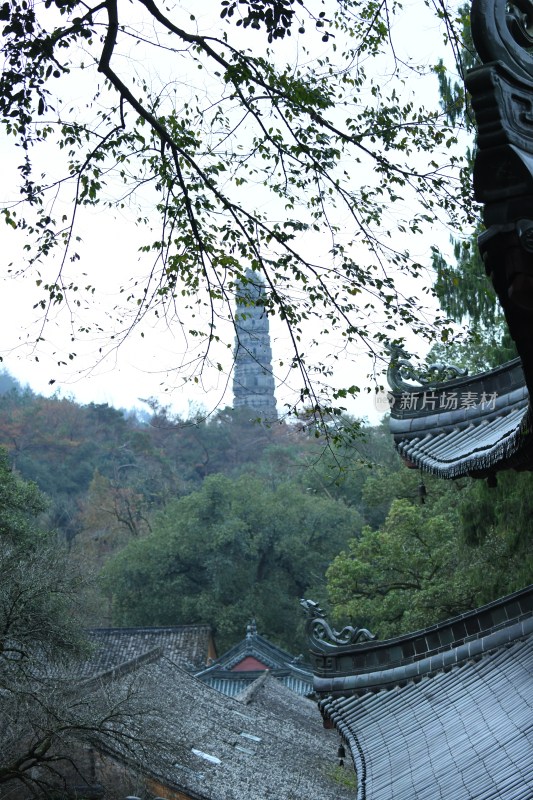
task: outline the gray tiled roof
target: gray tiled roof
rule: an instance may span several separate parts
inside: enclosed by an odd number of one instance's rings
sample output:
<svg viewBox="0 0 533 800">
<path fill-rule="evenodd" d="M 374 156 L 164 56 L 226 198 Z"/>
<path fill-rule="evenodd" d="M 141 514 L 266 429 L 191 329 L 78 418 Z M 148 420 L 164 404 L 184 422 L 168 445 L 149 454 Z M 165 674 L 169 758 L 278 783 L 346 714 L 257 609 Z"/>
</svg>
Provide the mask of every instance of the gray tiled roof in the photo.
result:
<svg viewBox="0 0 533 800">
<path fill-rule="evenodd" d="M 263 675 L 255 689 L 239 700 L 221 694 L 162 658 L 158 662 L 141 666 L 136 672 L 119 678 L 115 685 L 117 691 L 131 680 L 141 687 L 149 711 L 143 717 L 143 724 L 153 729 L 152 708 L 158 732 L 165 746 L 154 753 L 144 774 L 153 781 L 152 790 L 156 793 L 163 787 L 188 796 L 210 800 L 353 800 L 354 790 L 336 781 L 338 734 L 324 729 L 316 703 L 297 695 L 284 687 L 267 673 Z"/>
<path fill-rule="evenodd" d="M 321 697 L 320 709 L 344 737 L 351 750 L 359 779 L 357 800 L 423 800 L 429 798 L 461 800 L 531 800 L 533 796 L 533 586 L 430 628 L 392 640 L 328 648 L 321 641 L 314 645 L 315 689 Z"/>
<path fill-rule="evenodd" d="M 81 665 L 77 674 L 81 678 L 94 676 L 111 669 L 115 669 L 126 663 L 146 654 L 157 647 L 161 649 L 163 654 L 177 665 L 190 671 L 198 670 L 206 665 L 210 651 L 210 645 L 212 641 L 212 632 L 209 625 L 185 625 L 169 627 L 107 628 L 91 629 L 87 631 L 89 639 L 95 648 L 91 657 Z"/>
<path fill-rule="evenodd" d="M 502 647 L 517 638 L 528 635 L 533 627 L 533 585 L 473 610 L 417 631 L 384 641 L 375 640 L 358 644 L 335 645 L 322 638 L 311 637 L 310 644 L 314 675 L 314 689 L 320 696 L 358 694 L 383 688 L 387 688 L 440 671 L 484 654 L 497 647 Z"/>
<path fill-rule="evenodd" d="M 481 659 L 402 687 L 350 698 L 333 700 L 327 704 L 328 712 L 354 752 L 360 780 L 358 800 L 445 800 L 530 800 L 533 796 L 533 635 L 500 649 Z"/>
<path fill-rule="evenodd" d="M 394 392 L 394 403 L 391 409 L 390 429 L 399 453 L 409 466 L 419 468 L 444 478 L 454 478 L 466 475 L 485 475 L 498 469 L 515 468 L 530 468 L 533 464 L 533 445 L 530 430 L 529 396 L 520 360 L 516 359 L 498 368 L 473 377 L 462 378 L 423 387 L 413 387 L 411 391 Z"/>
<path fill-rule="evenodd" d="M 273 644 L 267 639 L 254 630 L 247 634 L 245 638 L 232 647 L 211 663 L 209 669 L 218 668 L 232 669 L 247 657 L 252 657 L 264 663 L 267 668 L 271 669 L 279 667 L 285 667 L 290 664 L 301 660 L 301 656 L 295 656 Z"/>
<path fill-rule="evenodd" d="M 317 717 L 318 711 L 316 702 L 300 697 L 295 697 L 294 692 L 274 677 L 269 672 L 265 672 L 235 697 L 238 701 L 259 711 L 264 711 L 269 714 L 273 714 L 283 720 L 289 720 L 305 729 L 318 732 L 321 725 L 320 715 L 318 715 L 319 727 L 317 727 Z M 331 740 L 331 735 L 326 735 L 327 741 Z M 320 739 L 324 737 L 320 731 Z"/>
</svg>

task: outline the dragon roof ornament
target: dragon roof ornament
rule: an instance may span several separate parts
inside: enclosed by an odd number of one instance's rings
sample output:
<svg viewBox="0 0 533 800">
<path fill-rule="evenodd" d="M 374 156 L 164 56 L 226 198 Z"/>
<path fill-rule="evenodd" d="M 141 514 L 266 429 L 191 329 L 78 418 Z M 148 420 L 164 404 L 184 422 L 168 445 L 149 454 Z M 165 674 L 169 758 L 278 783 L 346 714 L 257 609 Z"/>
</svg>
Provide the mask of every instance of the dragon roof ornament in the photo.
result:
<svg viewBox="0 0 533 800">
<path fill-rule="evenodd" d="M 314 601 L 307 599 L 301 599 L 300 603 L 306 614 L 306 632 L 311 646 L 315 649 L 328 652 L 334 647 L 357 644 L 373 640 L 377 637 L 365 628 L 346 626 L 339 632 L 332 628 L 326 620 L 326 612 Z"/>
<path fill-rule="evenodd" d="M 533 0 L 473 0 L 471 14 L 472 37 L 477 52 L 483 63 L 501 62 L 513 71 L 517 77 L 527 81 L 533 80 L 533 56 L 527 51 L 533 47 Z"/>
<path fill-rule="evenodd" d="M 468 375 L 468 371 L 453 365 L 448 365 L 441 363 L 430 364 L 422 368 L 417 368 L 411 363 L 409 354 L 400 347 L 390 347 L 391 359 L 387 374 L 387 380 L 393 392 L 411 392 Z"/>
</svg>

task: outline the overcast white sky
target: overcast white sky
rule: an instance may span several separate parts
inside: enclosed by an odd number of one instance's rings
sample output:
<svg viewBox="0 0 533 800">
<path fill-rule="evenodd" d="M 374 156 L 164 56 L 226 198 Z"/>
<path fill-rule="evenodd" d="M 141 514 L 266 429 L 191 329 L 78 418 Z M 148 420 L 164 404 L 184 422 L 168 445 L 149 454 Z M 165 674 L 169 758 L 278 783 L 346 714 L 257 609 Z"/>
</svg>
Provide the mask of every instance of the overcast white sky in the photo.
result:
<svg viewBox="0 0 533 800">
<path fill-rule="evenodd" d="M 80 339 L 75 334 L 82 318 L 92 323 L 98 320 L 109 330 L 112 308 L 122 301 L 119 288 L 137 275 L 142 276 L 150 269 L 150 257 L 137 250 L 146 240 L 146 231 L 135 227 L 130 215 L 119 216 L 103 210 L 90 210 L 82 215 L 78 232 L 82 240 L 77 268 L 97 290 L 91 304 L 71 315 L 68 308 L 61 308 L 48 322 L 42 334 L 45 342 L 37 347 L 33 344 L 40 331 L 39 310 L 33 308 L 39 297 L 35 285 L 35 274 L 29 273 L 14 280 L 4 277 L 0 289 L 0 331 L 3 366 L 20 381 L 39 393 L 48 394 L 58 391 L 81 402 L 106 402 L 116 407 L 130 408 L 141 405 L 138 399 L 153 396 L 184 414 L 192 404 L 204 406 L 207 410 L 231 404 L 231 350 L 221 348 L 213 354 L 213 360 L 223 363 L 224 373 L 214 368 L 205 371 L 199 383 L 182 383 L 181 368 L 194 354 L 194 342 L 186 341 L 176 323 L 170 328 L 161 321 L 156 327 L 143 325 L 144 338 L 135 330 L 117 350 L 93 334 Z M 405 52 L 397 54 L 434 64 L 441 39 L 436 21 L 420 1 L 412 4 L 402 25 L 399 41 Z M 372 366 L 362 350 L 341 356 L 335 368 L 343 371 L 346 382 L 374 390 L 374 386 L 367 376 Z M 19 266 L 22 239 L 6 227 L 0 230 L 0 250 L 5 271 L 10 261 Z M 14 195 L 16 174 L 13 153 L 5 139 L 1 150 L 4 163 L 2 201 Z M 349 407 L 351 412 L 377 422 L 383 409 L 376 409 L 373 394 L 365 393 Z M 274 356 L 280 359 L 289 346 L 282 324 L 273 321 L 271 331 Z M 430 248 L 436 234 L 429 230 L 416 246 L 420 260 L 429 264 Z M 437 95 L 437 81 L 430 78 L 413 86 L 427 100 L 429 92 Z M 290 388 L 283 386 L 285 375 L 277 374 L 279 412 L 291 394 Z M 444 229 L 438 233 L 445 247 L 450 234 Z M 417 292 L 421 287 L 407 286 L 405 291 Z M 70 361 L 68 353 L 76 353 L 76 358 Z M 101 346 L 105 357 L 102 361 L 99 352 Z M 415 350 L 423 345 L 413 343 Z M 76 341 L 70 342 L 72 332 Z"/>
</svg>

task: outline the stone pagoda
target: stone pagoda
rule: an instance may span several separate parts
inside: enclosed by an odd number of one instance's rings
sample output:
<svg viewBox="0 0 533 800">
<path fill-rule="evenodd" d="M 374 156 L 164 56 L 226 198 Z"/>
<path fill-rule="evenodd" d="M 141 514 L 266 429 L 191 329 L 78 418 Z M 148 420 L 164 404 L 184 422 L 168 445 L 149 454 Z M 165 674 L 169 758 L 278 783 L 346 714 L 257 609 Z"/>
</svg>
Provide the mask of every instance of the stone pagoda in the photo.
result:
<svg viewBox="0 0 533 800">
<path fill-rule="evenodd" d="M 234 408 L 247 408 L 268 421 L 277 418 L 274 379 L 272 369 L 272 355 L 269 330 L 269 320 L 264 306 L 265 288 L 259 275 L 251 270 L 247 270 L 245 278 L 239 285 L 236 297 L 235 328 L 236 332 L 234 355 L 234 376 L 233 380 Z"/>
</svg>

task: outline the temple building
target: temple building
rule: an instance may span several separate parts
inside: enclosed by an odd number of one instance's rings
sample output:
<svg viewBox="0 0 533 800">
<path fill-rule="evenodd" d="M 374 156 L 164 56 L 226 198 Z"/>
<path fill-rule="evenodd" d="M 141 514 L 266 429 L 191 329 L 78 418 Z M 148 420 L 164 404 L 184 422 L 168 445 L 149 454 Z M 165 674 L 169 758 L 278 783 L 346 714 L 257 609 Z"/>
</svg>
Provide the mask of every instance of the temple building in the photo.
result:
<svg viewBox="0 0 533 800">
<path fill-rule="evenodd" d="M 234 352 L 234 375 L 233 379 L 234 409 L 247 408 L 267 421 L 271 421 L 277 418 L 275 391 L 275 383 L 272 368 L 272 356 L 268 316 L 264 307 L 265 287 L 259 275 L 251 270 L 247 270 L 245 279 L 239 286 L 236 298 L 235 325 L 236 334 Z"/>
<path fill-rule="evenodd" d="M 217 659 L 211 659 L 208 667 L 196 673 L 195 677 L 215 689 L 227 695 L 235 697 L 247 689 L 257 680 L 266 674 L 283 684 L 284 686 L 302 696 L 311 695 L 313 691 L 313 677 L 309 664 L 305 663 L 302 655 L 295 656 L 280 648 L 258 633 L 256 624 L 253 619 L 247 626 L 246 637 Z"/>
<path fill-rule="evenodd" d="M 55 670 L 49 679 L 55 687 L 62 680 L 93 708 L 98 708 L 103 698 L 114 698 L 116 718 L 121 719 L 121 704 L 125 698 L 134 709 L 126 742 L 112 734 L 81 743 L 73 740 L 69 759 L 59 759 L 54 774 L 58 785 L 57 796 L 88 800 L 107 800 L 111 798 L 158 798 L 162 800 L 310 800 L 354 800 L 355 775 L 347 776 L 338 764 L 339 739 L 334 731 L 324 729 L 314 700 L 304 696 L 312 690 L 312 675 L 307 665 L 258 634 L 253 620 L 248 626 L 245 639 L 217 660 L 211 628 L 207 625 L 94 629 L 88 632 L 94 648 L 87 661 L 66 673 Z M 12 800 L 27 800 L 28 794 L 10 786 L 7 793 Z"/>
<path fill-rule="evenodd" d="M 478 239 L 479 250 L 518 352 L 519 358 L 476 376 L 459 375 L 450 368 L 437 365 L 431 374 L 417 375 L 402 352 L 394 353 L 389 376 L 392 393 L 391 428 L 397 448 L 407 465 L 446 478 L 466 476 L 485 478 L 494 486 L 498 470 L 533 470 L 532 412 L 530 398 L 533 387 L 533 165 L 533 132 L 524 108 L 531 108 L 533 91 L 533 60 L 531 54 L 533 39 L 524 27 L 525 19 L 512 2 L 507 7 L 498 0 L 473 0 L 471 19 L 474 42 L 482 64 L 469 72 L 466 79 L 478 128 L 474 178 L 475 199 L 483 206 L 483 221 L 486 229 Z"/>
<path fill-rule="evenodd" d="M 472 36 L 482 64 L 467 73 L 466 82 L 477 124 L 477 145 L 473 177 L 475 199 L 483 206 L 483 222 L 486 229 L 478 239 L 479 251 L 520 357 L 491 371 L 473 377 L 454 375 L 445 367 L 432 375 L 416 376 L 402 353 L 395 353 L 390 374 L 393 400 L 391 429 L 400 454 L 407 464 L 445 478 L 454 478 L 466 475 L 495 482 L 497 472 L 506 469 L 533 470 L 532 414 L 530 400 L 533 384 L 533 133 L 529 112 L 533 99 L 533 41 L 528 20 L 513 2 L 506 5 L 498 0 L 473 0 L 471 17 Z"/>
</svg>

